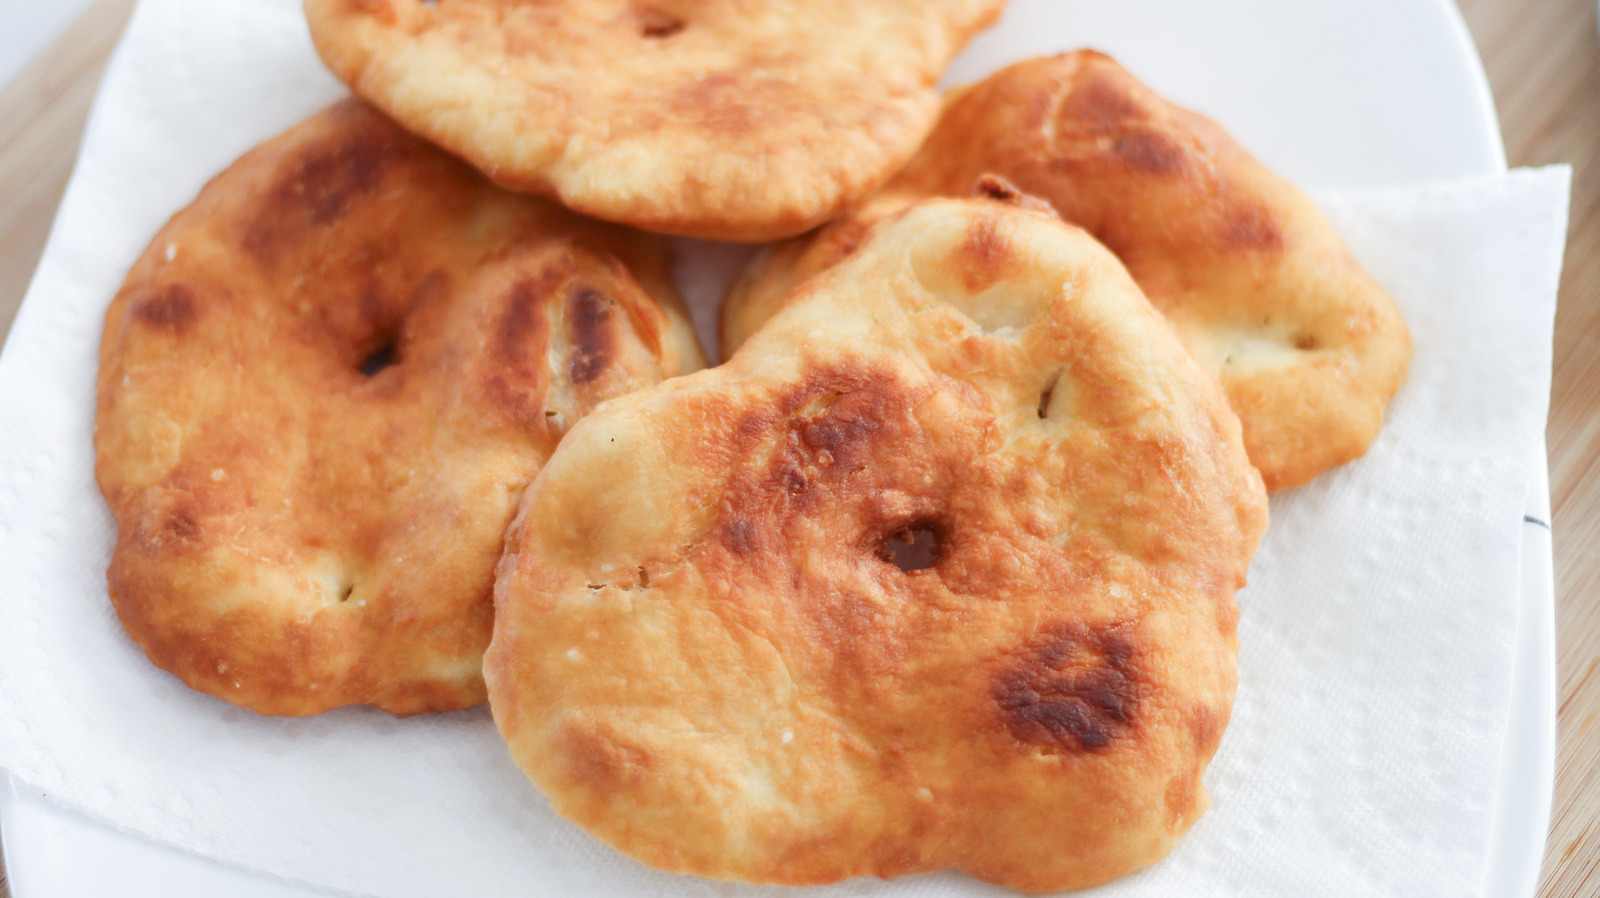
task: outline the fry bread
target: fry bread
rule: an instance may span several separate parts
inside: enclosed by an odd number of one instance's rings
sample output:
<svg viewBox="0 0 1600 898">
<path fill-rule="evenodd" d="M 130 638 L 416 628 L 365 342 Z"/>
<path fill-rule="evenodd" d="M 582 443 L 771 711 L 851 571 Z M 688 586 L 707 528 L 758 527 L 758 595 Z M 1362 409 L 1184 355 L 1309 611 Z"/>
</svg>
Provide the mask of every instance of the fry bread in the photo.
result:
<svg viewBox="0 0 1600 898">
<path fill-rule="evenodd" d="M 526 493 L 497 574 L 495 635 L 485 663 L 494 717 L 517 762 L 562 814 L 630 856 L 663 869 L 752 882 L 804 884 L 950 868 L 1030 892 L 1092 886 L 1162 858 L 1207 806 L 1201 777 L 1229 718 L 1235 683 L 1237 590 L 1266 523 L 1266 496 L 1216 382 L 1201 370 L 1108 251 L 1052 214 L 987 200 L 932 200 L 880 225 L 852 257 L 814 279 L 725 365 L 617 399 L 578 424 Z"/>
<path fill-rule="evenodd" d="M 498 190 L 469 168 L 351 99 L 245 154 L 167 224 L 135 265 L 107 312 L 98 383 L 97 478 L 119 526 L 108 577 L 111 597 L 128 633 L 156 663 L 201 690 L 266 714 L 302 715 L 365 702 L 399 715 L 467 707 L 485 699 L 480 657 L 491 635 L 493 569 L 518 497 L 570 424 L 605 399 L 699 366 L 700 354 L 669 280 L 667 248 L 658 239 L 580 219 L 550 203 Z"/>
<path fill-rule="evenodd" d="M 558 0 L 536 3 L 501 0 L 305 0 L 312 36 L 325 62 L 343 81 L 410 129 L 466 158 L 501 185 L 553 197 L 582 213 L 659 232 L 749 242 L 787 237 L 817 226 L 879 187 L 912 156 L 938 115 L 937 79 L 972 34 L 996 18 L 1004 0 L 659 0 Z"/>
<path fill-rule="evenodd" d="M 848 254 L 873 220 L 922 196 L 967 194 L 982 175 L 995 174 L 1053 205 L 1065 219 L 1087 229 L 1120 257 L 1153 304 L 1170 320 L 1204 367 L 1218 377 L 1243 425 L 1245 445 L 1270 490 L 1289 489 L 1362 455 L 1381 428 L 1385 406 L 1404 382 L 1411 349 L 1409 334 L 1393 301 L 1356 262 L 1316 207 L 1294 187 L 1266 170 L 1212 121 L 1162 100 L 1104 54 L 1081 52 L 1020 62 L 953 96 L 934 133 L 906 170 L 860 210 L 812 235 L 778 246 L 759 259 L 736 288 L 724 310 L 723 351 L 736 347 L 805 279 Z"/>
</svg>

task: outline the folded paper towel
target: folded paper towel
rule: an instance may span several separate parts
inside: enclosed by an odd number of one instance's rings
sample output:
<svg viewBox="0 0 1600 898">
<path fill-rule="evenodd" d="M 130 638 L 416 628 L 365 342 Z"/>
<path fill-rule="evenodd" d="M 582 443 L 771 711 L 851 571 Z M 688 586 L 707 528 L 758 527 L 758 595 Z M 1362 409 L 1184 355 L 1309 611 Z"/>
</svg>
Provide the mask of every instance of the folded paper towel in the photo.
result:
<svg viewBox="0 0 1600 898">
<path fill-rule="evenodd" d="M 114 531 L 92 480 L 93 385 L 102 313 L 124 272 L 162 222 L 243 151 L 343 94 L 313 56 L 294 0 L 146 0 L 112 66 L 49 248 L 0 362 L 0 725 L 0 764 L 63 802 L 115 826 L 227 862 L 327 888 L 388 896 L 753 894 L 772 892 L 657 874 L 621 857 L 558 819 L 513 766 L 483 709 L 400 721 L 361 708 L 307 720 L 264 719 L 193 692 L 151 666 L 121 632 L 105 596 L 104 570 Z M 1417 342 L 1412 374 L 1369 458 L 1273 500 L 1273 523 L 1242 594 L 1240 690 L 1233 724 L 1207 777 L 1214 807 L 1166 862 L 1100 890 L 1108 895 L 1477 895 L 1481 883 L 1507 712 L 1517 601 L 1521 501 L 1548 398 L 1551 324 L 1564 230 L 1567 172 L 1556 169 L 1411 189 L 1321 198 L 1351 247 L 1400 302 Z M 1003 893 L 958 875 L 934 874 L 891 883 L 855 882 L 811 893 L 925 896 Z"/>
</svg>

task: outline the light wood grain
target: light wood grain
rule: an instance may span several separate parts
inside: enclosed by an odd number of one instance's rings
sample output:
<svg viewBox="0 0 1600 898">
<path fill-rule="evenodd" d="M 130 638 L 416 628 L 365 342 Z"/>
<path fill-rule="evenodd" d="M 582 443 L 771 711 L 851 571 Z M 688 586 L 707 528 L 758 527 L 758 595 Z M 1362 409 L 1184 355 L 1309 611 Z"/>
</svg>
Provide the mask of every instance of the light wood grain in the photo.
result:
<svg viewBox="0 0 1600 898">
<path fill-rule="evenodd" d="M 1600 893 L 1600 739 L 1594 727 L 1600 708 L 1600 612 L 1595 586 L 1600 583 L 1600 392 L 1600 44 L 1594 0 L 1461 0 L 1462 10 L 1477 41 L 1495 93 L 1510 161 L 1518 166 L 1567 161 L 1575 166 L 1569 240 L 1556 322 L 1551 416 L 1547 433 L 1551 471 L 1558 641 L 1559 737 L 1551 831 L 1540 889 L 1541 898 L 1589 898 Z"/>
<path fill-rule="evenodd" d="M 1594 584 L 1600 584 L 1600 396 L 1600 39 L 1597 35 L 1594 0 L 1458 0 L 1482 54 L 1497 101 L 1510 161 L 1515 166 L 1567 161 L 1575 166 L 1571 229 L 1556 326 L 1553 391 L 1548 437 L 1552 486 L 1559 664 L 1559 746 L 1551 835 L 1539 891 L 1540 898 L 1588 898 L 1600 893 L 1600 712 L 1600 607 Z M 0 94 L 0 335 L 7 330 L 39 256 L 70 168 L 99 75 L 134 0 L 101 0 Z M 0 864 L 0 898 L 7 898 L 4 868 Z"/>
<path fill-rule="evenodd" d="M 7 333 L 42 251 L 58 204 L 72 170 L 83 127 L 104 66 L 133 8 L 134 0 L 99 0 L 0 92 L 0 335 Z"/>
</svg>

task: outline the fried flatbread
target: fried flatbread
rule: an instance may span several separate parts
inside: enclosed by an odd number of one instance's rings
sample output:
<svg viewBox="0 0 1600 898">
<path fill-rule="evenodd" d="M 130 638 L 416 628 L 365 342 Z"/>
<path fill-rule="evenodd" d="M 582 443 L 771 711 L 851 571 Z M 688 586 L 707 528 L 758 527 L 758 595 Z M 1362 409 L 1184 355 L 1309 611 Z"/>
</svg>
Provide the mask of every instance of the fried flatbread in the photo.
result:
<svg viewBox="0 0 1600 898">
<path fill-rule="evenodd" d="M 193 687 L 266 714 L 301 715 L 367 702 L 399 715 L 467 707 L 485 699 L 480 657 L 490 638 L 492 574 L 519 495 L 570 424 L 605 399 L 700 366 L 698 349 L 667 275 L 670 261 L 661 240 L 581 219 L 555 205 L 495 188 L 474 171 L 354 100 L 341 103 L 243 156 L 165 226 L 133 268 L 107 312 L 98 383 L 97 478 L 119 526 L 108 577 L 111 597 L 128 632 L 155 662 Z"/>
<path fill-rule="evenodd" d="M 815 0 L 801 4 L 771 0 L 559 0 L 531 3 L 502 0 L 305 0 L 312 36 L 325 62 L 344 82 L 409 128 L 465 158 L 502 185 L 554 197 L 578 212 L 659 232 L 749 242 L 787 237 L 817 226 L 882 185 L 914 152 L 938 115 L 937 79 L 970 36 L 997 16 L 1003 0 Z"/>
<path fill-rule="evenodd" d="M 1104 54 L 1081 52 L 1020 62 L 953 96 L 931 138 L 904 172 L 867 205 L 817 234 L 777 247 L 760 259 L 737 287 L 724 311 L 724 350 L 737 346 L 807 277 L 847 255 L 874 218 L 928 195 L 965 195 L 982 175 L 995 174 L 1052 204 L 1065 219 L 1089 230 L 1120 257 L 1153 304 L 1171 321 L 1204 367 L 1218 376 L 1243 426 L 1245 446 L 1272 491 L 1297 486 L 1362 455 L 1381 428 L 1385 406 L 1404 382 L 1411 349 L 1409 335 L 1394 303 L 1352 257 L 1324 217 L 1302 193 L 1255 161 L 1213 121 L 1164 101 Z"/>
<path fill-rule="evenodd" d="M 1217 383 L 1201 370 L 1109 252 L 1051 214 L 986 200 L 932 200 L 880 225 L 852 257 L 813 280 L 725 365 L 617 399 L 578 424 L 526 493 L 496 578 L 496 632 L 485 662 L 493 712 L 517 762 L 562 814 L 627 854 L 662 869 L 754 882 L 804 884 L 950 868 L 1036 892 L 1092 886 L 1162 858 L 1207 806 L 1201 777 L 1230 715 L 1235 682 L 1237 590 L 1266 523 L 1266 498 Z"/>
</svg>

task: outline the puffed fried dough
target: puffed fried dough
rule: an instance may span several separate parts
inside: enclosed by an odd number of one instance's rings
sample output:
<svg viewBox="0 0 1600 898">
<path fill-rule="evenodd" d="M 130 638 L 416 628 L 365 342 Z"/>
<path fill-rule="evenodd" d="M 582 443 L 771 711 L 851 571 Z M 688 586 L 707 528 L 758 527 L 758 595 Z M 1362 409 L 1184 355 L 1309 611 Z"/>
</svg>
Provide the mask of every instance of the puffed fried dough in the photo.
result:
<svg viewBox="0 0 1600 898">
<path fill-rule="evenodd" d="M 518 497 L 569 424 L 605 399 L 699 366 L 699 351 L 668 279 L 669 259 L 661 240 L 586 221 L 541 200 L 511 195 L 354 100 L 343 102 L 243 156 L 166 225 L 131 271 L 107 312 L 98 383 L 97 478 L 119 525 L 108 577 L 111 597 L 128 632 L 155 662 L 195 688 L 266 714 L 305 715 L 352 703 L 370 703 L 398 715 L 465 707 L 484 701 L 480 659 L 492 629 L 492 572 Z"/>
<path fill-rule="evenodd" d="M 496 579 L 496 632 L 485 661 L 492 710 L 515 759 L 561 813 L 640 861 L 669 870 L 755 882 L 807 884 L 951 868 L 1031 892 L 1090 886 L 1155 862 L 1206 808 L 1201 776 L 1228 720 L 1235 687 L 1236 591 L 1266 523 L 1266 495 L 1217 384 L 1198 367 L 1108 251 L 1051 215 L 984 200 L 932 200 L 881 226 L 851 258 L 812 281 L 725 365 L 618 399 L 578 424 L 525 495 Z"/>
<path fill-rule="evenodd" d="M 538 4 L 505 0 L 305 0 L 311 34 L 324 61 L 344 82 L 409 128 L 465 158 L 503 186 L 554 197 L 578 212 L 659 232 L 748 243 L 791 236 L 823 223 L 879 187 L 910 158 L 938 115 L 937 81 L 946 64 L 975 32 L 995 20 L 1004 0 L 649 0 L 550 0 Z"/>
<path fill-rule="evenodd" d="M 1165 102 L 1105 55 L 1084 51 L 1019 63 L 954 96 L 919 156 L 863 212 L 825 229 L 809 244 L 780 246 L 749 274 L 725 313 L 724 346 L 736 346 L 800 280 L 841 257 L 874 216 L 926 195 L 963 195 L 983 173 L 997 174 L 1052 204 L 1065 218 L 1086 228 L 1121 258 L 1149 298 L 1170 319 L 1203 365 L 1219 377 L 1244 430 L 1245 445 L 1271 491 L 1292 488 L 1363 455 L 1381 427 L 1385 407 L 1404 382 L 1411 349 L 1409 334 L 1394 303 L 1352 257 L 1324 217 L 1304 195 L 1255 161 L 1213 121 Z"/>
</svg>

